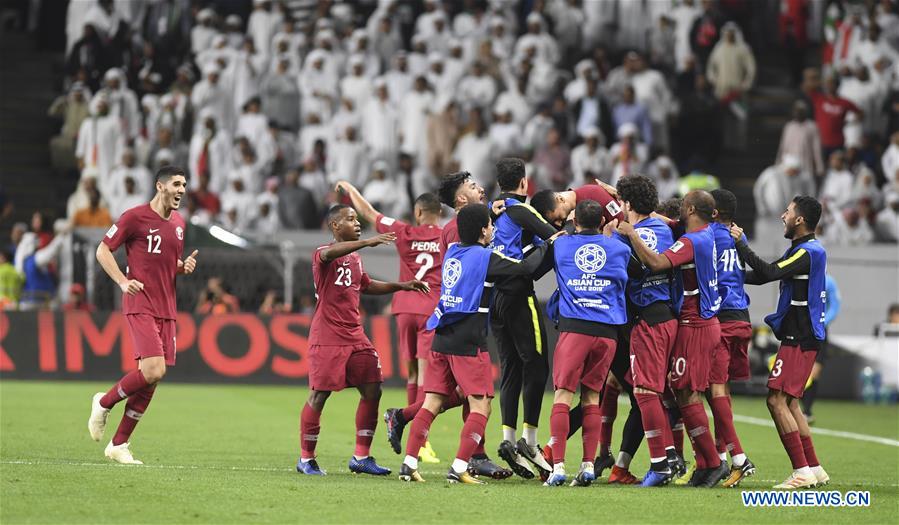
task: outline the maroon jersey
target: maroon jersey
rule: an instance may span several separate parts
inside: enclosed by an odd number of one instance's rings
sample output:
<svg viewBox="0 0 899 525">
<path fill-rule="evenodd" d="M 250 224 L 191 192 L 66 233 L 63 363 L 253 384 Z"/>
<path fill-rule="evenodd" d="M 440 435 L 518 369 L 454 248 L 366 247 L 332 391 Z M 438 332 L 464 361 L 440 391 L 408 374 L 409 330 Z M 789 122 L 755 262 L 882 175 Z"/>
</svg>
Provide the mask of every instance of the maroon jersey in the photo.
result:
<svg viewBox="0 0 899 525">
<path fill-rule="evenodd" d="M 430 315 L 436 307 L 440 294 L 442 258 L 439 243 L 443 229 L 435 225 L 426 225 L 414 226 L 392 218 L 379 214 L 375 222 L 378 233 L 392 232 L 396 234 L 395 246 L 400 257 L 399 281 L 407 281 L 415 279 L 427 282 L 431 291 L 427 295 L 417 291 L 400 291 L 393 295 L 391 311 L 395 314 L 408 313 Z"/>
<path fill-rule="evenodd" d="M 309 345 L 348 345 L 371 344 L 362 327 L 359 306 L 361 292 L 367 289 L 372 279 L 364 272 L 361 258 L 356 251 L 328 262 L 321 261 L 321 252 L 330 246 L 326 245 L 316 249 L 313 255 L 313 276 L 317 302 L 309 332 Z"/>
<path fill-rule="evenodd" d="M 173 211 L 168 219 L 161 218 L 147 203 L 127 210 L 107 232 L 102 241 L 114 252 L 124 243 L 127 259 L 126 277 L 143 283 L 144 289 L 135 295 L 123 294 L 123 314 L 148 314 L 158 318 L 175 319 L 177 311 L 176 304 L 175 280 L 178 269 L 178 261 L 182 258 L 184 242 L 185 221 L 177 211 Z"/>
<path fill-rule="evenodd" d="M 667 258 L 675 268 L 680 267 L 683 283 L 684 290 L 696 290 L 698 285 L 694 261 L 694 252 L 691 240 L 683 235 L 678 241 L 662 254 Z M 700 299 L 698 295 L 684 295 L 679 319 L 689 321 L 693 324 L 701 324 L 709 321 L 700 316 Z"/>
<path fill-rule="evenodd" d="M 586 200 L 593 200 L 597 202 L 602 206 L 604 218 L 607 222 L 615 219 L 624 220 L 624 214 L 619 202 L 614 198 L 601 186 L 594 184 L 588 184 L 574 190 L 576 197 L 576 201 L 579 202 Z"/>
<path fill-rule="evenodd" d="M 457 242 L 461 239 L 459 238 L 457 220 L 455 216 L 451 221 L 444 225 L 440 238 L 440 251 L 441 261 L 450 244 Z"/>
</svg>

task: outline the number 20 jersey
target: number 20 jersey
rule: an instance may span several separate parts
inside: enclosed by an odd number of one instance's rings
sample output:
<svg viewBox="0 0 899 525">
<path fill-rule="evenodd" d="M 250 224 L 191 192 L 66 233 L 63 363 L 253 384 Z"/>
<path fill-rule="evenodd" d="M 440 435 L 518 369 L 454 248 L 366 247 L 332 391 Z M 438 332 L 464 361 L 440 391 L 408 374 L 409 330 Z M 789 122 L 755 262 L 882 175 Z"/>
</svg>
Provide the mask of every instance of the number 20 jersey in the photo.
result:
<svg viewBox="0 0 899 525">
<path fill-rule="evenodd" d="M 377 215 L 376 226 L 378 233 L 392 232 L 396 234 L 395 246 L 400 258 L 399 282 L 417 279 L 426 282 L 430 288 L 430 293 L 426 294 L 416 291 L 402 291 L 394 294 L 391 308 L 392 314 L 415 314 L 428 316 L 432 314 L 440 297 L 442 258 L 439 245 L 442 229 L 435 225 L 422 225 L 416 226 L 382 215 Z"/>
</svg>

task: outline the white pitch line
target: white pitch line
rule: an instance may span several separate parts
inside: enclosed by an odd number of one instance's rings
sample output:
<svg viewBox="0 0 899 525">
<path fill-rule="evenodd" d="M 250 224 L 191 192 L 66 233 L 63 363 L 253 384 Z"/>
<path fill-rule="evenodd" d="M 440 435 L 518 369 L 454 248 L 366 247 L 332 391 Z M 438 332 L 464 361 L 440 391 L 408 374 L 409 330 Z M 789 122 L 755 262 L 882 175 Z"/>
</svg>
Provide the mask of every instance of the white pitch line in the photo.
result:
<svg viewBox="0 0 899 525">
<path fill-rule="evenodd" d="M 817 427 L 811 427 L 812 434 L 817 434 L 875 443 L 888 446 L 899 447 L 899 441 L 882 437 Z M 776 427 L 772 420 L 734 414 L 733 419 L 735 421 L 769 427 Z"/>
</svg>

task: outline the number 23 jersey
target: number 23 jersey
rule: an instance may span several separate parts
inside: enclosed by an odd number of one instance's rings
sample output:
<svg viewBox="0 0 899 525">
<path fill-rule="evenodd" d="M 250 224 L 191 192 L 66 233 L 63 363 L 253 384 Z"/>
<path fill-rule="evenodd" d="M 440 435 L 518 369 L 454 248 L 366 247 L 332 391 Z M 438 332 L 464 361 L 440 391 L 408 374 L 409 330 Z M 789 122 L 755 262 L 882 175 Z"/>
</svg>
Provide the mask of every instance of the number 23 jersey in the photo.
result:
<svg viewBox="0 0 899 525">
<path fill-rule="evenodd" d="M 392 314 L 416 314 L 430 316 L 434 311 L 440 296 L 442 260 L 440 249 L 441 227 L 433 225 L 425 225 L 413 226 L 404 222 L 379 214 L 376 220 L 376 226 L 378 233 L 394 232 L 397 236 L 395 246 L 400 258 L 399 281 L 403 282 L 415 279 L 427 282 L 431 291 L 428 295 L 417 291 L 403 291 L 394 293 L 391 308 Z"/>
<path fill-rule="evenodd" d="M 321 261 L 321 252 L 330 246 L 329 245 L 318 247 L 313 254 L 312 270 L 317 301 L 309 333 L 309 345 L 341 346 L 372 345 L 363 330 L 359 306 L 361 293 L 368 288 L 372 278 L 364 272 L 361 258 L 357 251 L 328 262 Z"/>
<path fill-rule="evenodd" d="M 172 211 L 169 219 L 164 219 L 153 210 L 148 203 L 127 210 L 105 234 L 103 241 L 113 253 L 124 243 L 127 257 L 126 278 L 139 281 L 144 285 L 144 289 L 135 295 L 123 294 L 123 314 L 148 314 L 158 318 L 175 319 L 177 314 L 175 284 L 178 261 L 182 259 L 184 244 L 185 221 L 177 211 Z"/>
</svg>

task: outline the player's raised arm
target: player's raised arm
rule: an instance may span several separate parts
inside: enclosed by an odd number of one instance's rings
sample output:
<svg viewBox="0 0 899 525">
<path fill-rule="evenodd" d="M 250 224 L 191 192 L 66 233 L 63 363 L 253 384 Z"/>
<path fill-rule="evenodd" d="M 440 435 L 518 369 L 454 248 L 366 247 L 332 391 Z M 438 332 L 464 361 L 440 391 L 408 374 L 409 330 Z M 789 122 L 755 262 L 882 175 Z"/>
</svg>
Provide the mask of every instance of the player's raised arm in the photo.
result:
<svg viewBox="0 0 899 525">
<path fill-rule="evenodd" d="M 371 247 L 390 243 L 396 240 L 396 234 L 392 232 L 383 233 L 367 239 L 359 239 L 361 228 L 356 210 L 346 205 L 335 205 L 328 213 L 328 224 L 334 236 L 335 242 L 319 251 L 319 257 L 321 261 L 326 263 L 366 247 Z"/>
<path fill-rule="evenodd" d="M 335 187 L 336 191 L 345 193 L 349 196 L 353 206 L 361 217 L 371 224 L 375 223 L 380 212 L 373 207 L 352 184 L 346 181 L 339 181 Z"/>
<path fill-rule="evenodd" d="M 620 234 L 628 238 L 636 254 L 643 263 L 654 272 L 658 272 L 672 267 L 672 263 L 667 257 L 652 250 L 643 242 L 639 235 L 631 224 L 627 222 L 621 221 L 616 227 L 616 231 Z"/>
<path fill-rule="evenodd" d="M 388 231 L 388 233 L 380 234 L 370 238 L 351 241 L 347 241 L 337 242 L 320 251 L 320 257 L 323 262 L 328 262 L 366 247 L 372 247 L 384 244 L 388 244 L 396 240 L 396 234 Z"/>
<path fill-rule="evenodd" d="M 367 295 L 385 295 L 394 293 L 400 291 L 417 291 L 426 294 L 430 291 L 429 285 L 425 282 L 417 280 L 402 282 L 387 282 L 372 280 L 367 288 L 362 291 Z"/>
</svg>

